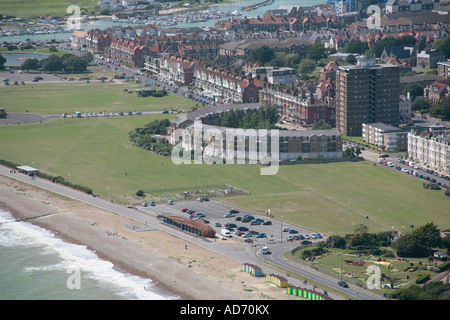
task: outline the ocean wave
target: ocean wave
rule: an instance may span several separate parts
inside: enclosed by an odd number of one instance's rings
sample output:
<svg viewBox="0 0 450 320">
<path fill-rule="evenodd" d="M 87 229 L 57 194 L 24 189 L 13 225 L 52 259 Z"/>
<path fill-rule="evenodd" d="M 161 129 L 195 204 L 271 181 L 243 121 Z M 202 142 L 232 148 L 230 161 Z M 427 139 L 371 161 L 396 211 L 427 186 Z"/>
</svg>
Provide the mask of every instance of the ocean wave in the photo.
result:
<svg viewBox="0 0 450 320">
<path fill-rule="evenodd" d="M 49 272 L 68 272 L 67 278 L 73 270 L 79 270 L 81 289 L 83 289 L 83 282 L 87 279 L 95 280 L 101 286 L 113 292 L 117 295 L 125 299 L 162 300 L 166 300 L 179 299 L 179 297 L 166 293 L 161 290 L 150 280 L 123 272 L 115 268 L 114 264 L 108 261 L 101 259 L 91 250 L 84 246 L 66 242 L 57 237 L 51 232 L 27 222 L 14 222 L 14 219 L 10 213 L 0 210 L 0 247 L 39 247 L 39 251 L 44 255 L 54 254 L 59 257 L 57 263 L 42 263 L 42 259 L 34 265 L 25 267 L 25 271 L 30 273 Z"/>
</svg>

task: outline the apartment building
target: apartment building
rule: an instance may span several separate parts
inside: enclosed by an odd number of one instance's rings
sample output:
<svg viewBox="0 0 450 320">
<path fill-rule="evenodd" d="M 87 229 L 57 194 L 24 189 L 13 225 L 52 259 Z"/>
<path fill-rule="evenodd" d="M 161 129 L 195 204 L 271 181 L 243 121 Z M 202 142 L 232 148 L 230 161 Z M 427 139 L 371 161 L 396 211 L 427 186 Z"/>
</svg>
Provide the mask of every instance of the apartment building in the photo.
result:
<svg viewBox="0 0 450 320">
<path fill-rule="evenodd" d="M 446 78 L 450 77 L 450 62 L 448 61 L 440 61 L 442 62 L 437 62 L 438 76 L 445 78 Z"/>
<path fill-rule="evenodd" d="M 363 141 L 382 147 L 384 146 L 384 150 L 389 151 L 406 151 L 407 149 L 408 141 L 407 137 L 408 133 L 397 127 L 396 127 L 382 123 L 373 123 L 369 124 L 362 124 L 362 137 Z"/>
<path fill-rule="evenodd" d="M 152 72 L 156 71 L 155 73 L 159 74 L 160 78 L 165 80 L 181 82 L 184 85 L 191 85 L 194 81 L 194 74 L 197 64 L 194 60 L 183 58 L 173 55 L 165 55 L 158 58 L 154 58 L 150 61 L 153 61 L 153 66 L 146 64 L 146 69 Z"/>
<path fill-rule="evenodd" d="M 215 125 L 215 120 L 223 116 L 223 113 L 235 109 L 245 113 L 259 108 L 260 104 L 250 104 L 246 105 L 236 105 L 222 106 L 200 109 L 188 114 L 186 118 L 181 118 L 173 124 L 172 139 L 171 137 L 172 144 L 182 143 L 183 150 L 190 150 L 195 144 L 204 148 L 204 155 L 215 157 L 224 157 L 227 153 L 227 143 L 220 144 L 217 133 L 222 132 L 223 136 L 221 142 L 226 141 L 227 128 Z M 342 146 L 342 139 L 340 133 L 335 129 L 327 130 L 278 130 L 279 148 L 278 157 L 280 160 L 295 159 L 300 156 L 304 158 L 310 158 L 321 157 L 325 159 L 338 159 L 343 157 Z M 243 130 L 244 151 L 247 158 L 249 154 L 249 142 L 250 138 L 248 135 L 252 133 L 251 129 L 247 130 Z M 234 151 L 233 156 L 237 156 L 236 152 L 242 148 L 238 143 L 238 139 L 234 139 L 234 143 L 231 147 Z M 194 130 L 199 129 L 195 125 L 194 121 L 201 121 L 202 132 L 194 134 Z M 174 130 L 178 128 L 183 129 L 180 138 Z M 255 140 L 256 150 L 259 150 L 260 143 L 259 138 Z M 271 154 L 270 136 L 266 150 Z M 207 149 L 212 143 L 216 143 L 215 148 Z"/>
<path fill-rule="evenodd" d="M 276 83 L 284 85 L 289 85 L 297 82 L 295 69 L 287 67 L 254 67 L 252 70 L 252 77 L 257 78 L 262 81 L 263 80 L 267 81 L 270 84 L 276 84 Z"/>
<path fill-rule="evenodd" d="M 336 80 L 336 127 L 343 135 L 352 136 L 362 136 L 362 123 L 371 123 L 380 122 L 395 126 L 399 125 L 400 72 L 398 66 L 382 64 L 376 64 L 374 60 L 367 60 L 359 59 L 357 65 L 351 66 L 341 66 L 337 69 Z"/>
<path fill-rule="evenodd" d="M 274 88 L 262 88 L 260 91 L 260 103 L 268 103 L 277 106 L 278 112 L 282 119 L 293 123 L 311 125 L 317 121 L 322 120 L 333 125 L 335 124 L 335 107 L 327 104 L 321 100 L 315 97 L 313 93 L 307 94 L 304 91 L 300 92 L 297 90 L 287 91 Z"/>
<path fill-rule="evenodd" d="M 253 78 L 249 76 L 240 75 L 221 68 L 213 67 L 206 67 L 198 66 L 195 71 L 194 76 L 194 83 L 196 87 L 203 89 L 203 93 L 209 96 L 216 97 L 217 101 L 244 103 L 258 102 L 260 86 L 259 80 Z"/>
<path fill-rule="evenodd" d="M 438 103 L 440 100 L 448 95 L 450 91 L 450 79 L 439 79 L 424 87 L 424 97 L 428 99 L 434 104 Z"/>
<path fill-rule="evenodd" d="M 408 156 L 415 164 L 424 169 L 430 169 L 444 175 L 450 175 L 450 129 L 434 128 L 427 128 L 429 129 L 417 130 L 412 130 L 408 134 Z"/>
<path fill-rule="evenodd" d="M 98 53 L 104 53 L 105 49 L 111 45 L 111 37 L 109 34 L 108 30 L 93 29 L 88 31 L 87 32 L 85 40 L 85 45 L 87 50 L 95 54 Z"/>
<path fill-rule="evenodd" d="M 410 97 L 410 93 L 408 92 L 407 96 L 401 95 L 400 94 L 399 103 L 399 123 L 402 124 L 407 124 L 411 123 L 412 117 L 412 101 Z"/>
<path fill-rule="evenodd" d="M 126 39 L 112 38 L 111 43 L 109 47 L 105 49 L 105 53 L 106 57 L 111 59 L 116 62 L 120 64 L 127 64 L 133 67 L 144 67 L 145 59 L 146 56 L 151 55 L 148 47 L 142 44 L 137 41 L 130 39 Z"/>
</svg>

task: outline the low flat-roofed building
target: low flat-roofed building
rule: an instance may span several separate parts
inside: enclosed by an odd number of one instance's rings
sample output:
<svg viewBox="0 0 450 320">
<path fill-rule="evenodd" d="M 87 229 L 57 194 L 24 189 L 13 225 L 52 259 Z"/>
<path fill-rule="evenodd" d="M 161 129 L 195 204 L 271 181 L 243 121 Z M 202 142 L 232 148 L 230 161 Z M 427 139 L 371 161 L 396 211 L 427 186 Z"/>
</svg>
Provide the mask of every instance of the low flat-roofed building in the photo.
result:
<svg viewBox="0 0 450 320">
<path fill-rule="evenodd" d="M 397 127 L 396 127 L 382 123 L 373 123 L 367 124 L 363 123 L 362 128 L 362 137 L 363 141 L 382 147 L 387 151 L 403 151 L 407 150 L 407 137 L 408 133 Z"/>
</svg>

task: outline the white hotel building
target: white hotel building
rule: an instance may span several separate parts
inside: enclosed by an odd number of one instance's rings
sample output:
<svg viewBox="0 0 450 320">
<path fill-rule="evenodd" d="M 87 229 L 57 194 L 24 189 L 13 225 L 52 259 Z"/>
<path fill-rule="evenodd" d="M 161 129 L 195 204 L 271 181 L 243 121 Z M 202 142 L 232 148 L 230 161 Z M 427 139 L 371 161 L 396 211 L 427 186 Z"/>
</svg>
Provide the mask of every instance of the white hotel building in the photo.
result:
<svg viewBox="0 0 450 320">
<path fill-rule="evenodd" d="M 421 168 L 434 170 L 440 174 L 450 176 L 450 129 L 436 129 L 430 128 L 426 130 L 412 130 L 408 135 L 408 155 L 411 160 Z"/>
</svg>

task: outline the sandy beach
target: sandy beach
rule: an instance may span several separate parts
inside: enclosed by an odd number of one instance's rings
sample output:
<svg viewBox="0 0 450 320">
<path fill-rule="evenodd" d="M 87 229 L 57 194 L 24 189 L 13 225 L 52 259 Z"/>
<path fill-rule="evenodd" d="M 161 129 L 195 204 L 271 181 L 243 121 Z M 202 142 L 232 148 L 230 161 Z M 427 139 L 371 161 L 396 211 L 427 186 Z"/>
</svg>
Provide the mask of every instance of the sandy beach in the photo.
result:
<svg viewBox="0 0 450 320">
<path fill-rule="evenodd" d="M 300 298 L 288 295 L 284 289 L 266 282 L 265 277 L 256 278 L 241 270 L 241 266 L 238 262 L 158 230 L 134 231 L 125 225 L 135 225 L 136 222 L 97 208 L 0 175 L 0 208 L 7 210 L 19 219 L 41 216 L 27 221 L 53 232 L 60 238 L 72 243 L 85 245 L 96 253 L 101 258 L 111 262 L 122 271 L 153 280 L 159 289 L 187 300 L 241 300 L 252 299 L 299 300 Z"/>
</svg>

